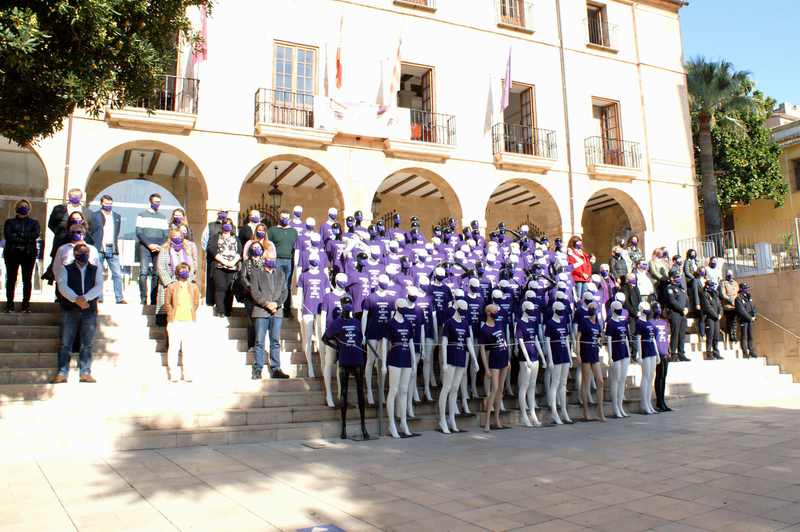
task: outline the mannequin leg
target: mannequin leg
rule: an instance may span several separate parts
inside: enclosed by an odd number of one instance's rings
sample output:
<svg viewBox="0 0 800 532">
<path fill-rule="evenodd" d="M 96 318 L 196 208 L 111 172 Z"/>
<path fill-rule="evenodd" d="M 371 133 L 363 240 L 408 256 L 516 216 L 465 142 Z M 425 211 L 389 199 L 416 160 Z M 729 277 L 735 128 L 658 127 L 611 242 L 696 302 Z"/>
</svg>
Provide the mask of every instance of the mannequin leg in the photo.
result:
<svg viewBox="0 0 800 532">
<path fill-rule="evenodd" d="M 441 329 L 436 338 L 432 340 L 431 348 L 431 354 L 430 358 L 431 362 L 430 385 L 432 387 L 438 387 L 438 382 L 436 377 L 434 368 L 435 366 L 435 359 L 434 354 L 438 351 L 438 357 L 440 376 L 443 374 L 444 365 L 444 361 L 443 357 L 447 354 L 441 352 L 440 343 L 440 339 Z"/>
<path fill-rule="evenodd" d="M 470 387 L 471 397 L 478 398 L 479 396 L 477 386 L 477 376 L 479 369 L 478 365 L 469 357 L 469 371 Z M 471 339 L 474 350 L 477 354 L 478 351 L 477 342 Z"/>
<path fill-rule="evenodd" d="M 575 384 L 576 388 L 579 392 L 579 403 L 584 409 L 588 408 L 588 398 L 585 398 L 583 393 L 582 393 L 584 381 L 584 377 L 582 369 L 582 365 L 578 357 L 575 362 L 576 366 L 575 379 Z"/>
<path fill-rule="evenodd" d="M 497 380 L 498 388 L 495 395 L 495 410 L 494 408 L 495 421 L 498 428 L 502 428 L 503 426 L 500 416 L 502 411 L 501 409 L 506 379 L 510 370 L 509 366 L 507 366 L 500 370 Z M 494 375 L 493 380 L 494 382 Z"/>
<path fill-rule="evenodd" d="M 322 370 L 326 396 L 326 402 L 329 407 L 334 408 L 335 404 L 333 398 L 332 379 L 335 361 L 335 350 L 328 346 L 324 345 L 322 346 L 323 360 L 323 365 Z M 338 377 L 338 381 L 341 382 L 341 377 Z"/>
<path fill-rule="evenodd" d="M 617 375 L 618 382 L 617 383 L 617 391 L 618 407 L 620 412 L 623 417 L 629 417 L 629 415 L 623 408 L 625 385 L 630 362 L 630 358 L 626 357 L 619 361 L 619 372 Z"/>
<path fill-rule="evenodd" d="M 443 433 L 448 434 L 450 433 L 446 419 L 446 410 L 451 387 L 452 387 L 455 374 L 455 366 L 449 364 L 444 370 L 442 377 L 442 389 L 441 389 L 438 401 L 439 417 L 439 423 L 440 429 Z"/>
<path fill-rule="evenodd" d="M 591 364 L 591 369 L 593 377 L 593 381 L 597 383 L 597 415 L 600 421 L 606 421 L 604 409 L 604 380 L 602 371 L 602 367 L 600 363 Z"/>
<path fill-rule="evenodd" d="M 589 382 L 590 380 L 588 391 L 588 400 L 589 404 L 594 405 L 596 404 L 596 400 L 593 394 L 593 390 L 597 390 L 597 385 L 595 379 L 594 373 L 590 371 L 589 376 Z"/>
<path fill-rule="evenodd" d="M 613 361 L 610 367 L 610 391 L 614 417 L 619 418 L 623 417 L 619 409 L 618 392 L 618 381 L 619 383 L 618 375 L 621 371 L 621 361 Z"/>
<path fill-rule="evenodd" d="M 489 369 L 487 364 L 486 374 L 489 380 L 489 384 L 486 388 L 486 397 L 484 401 L 484 408 L 486 415 L 484 431 L 489 432 L 490 430 L 491 413 L 494 406 L 495 408 L 495 395 L 497 394 L 499 386 L 499 370 L 495 369 Z"/>
<path fill-rule="evenodd" d="M 650 403 L 650 399 L 652 392 L 652 386 L 655 357 L 648 357 L 641 360 L 642 377 L 640 389 L 641 396 L 640 399 L 640 410 L 644 413 L 652 414 L 655 413 Z"/>
<path fill-rule="evenodd" d="M 509 368 L 505 375 L 504 386 L 504 396 L 506 392 L 512 397 L 516 395 L 513 387 L 511 381 L 511 369 L 513 362 L 511 360 L 514 360 L 513 355 L 515 346 L 513 345 L 513 341 L 509 341 L 510 348 L 510 361 Z M 505 411 L 505 408 L 503 404 L 503 411 Z"/>
<path fill-rule="evenodd" d="M 308 368 L 308 378 L 315 378 L 315 374 L 312 356 L 312 344 L 314 329 L 314 314 L 303 314 L 301 318 L 300 328 L 301 330 L 301 338 Z"/>
<path fill-rule="evenodd" d="M 369 439 L 369 435 L 366 429 L 365 420 L 365 404 L 364 389 L 363 368 L 359 365 L 351 369 L 354 373 L 356 382 L 357 398 L 362 435 L 363 439 Z"/>
<path fill-rule="evenodd" d="M 563 424 L 557 411 L 556 397 L 557 395 L 557 383 L 556 379 L 560 378 L 560 370 L 558 370 L 558 365 L 551 365 L 547 367 L 545 378 L 547 391 L 548 405 L 549 406 L 553 423 L 560 425 Z"/>
<path fill-rule="evenodd" d="M 567 384 L 570 367 L 569 363 L 560 365 L 559 386 L 558 390 L 559 392 L 559 401 L 561 420 L 567 423 L 572 423 L 572 422 L 568 415 L 567 408 Z"/>
<path fill-rule="evenodd" d="M 461 406 L 463 413 L 468 415 L 471 414 L 468 402 L 470 398 L 468 387 L 468 382 L 469 378 L 468 374 L 467 367 L 464 367 L 461 373 L 462 377 L 461 378 L 459 387 L 459 391 L 461 398 Z M 470 364 L 469 360 L 467 360 L 467 364 Z"/>
<path fill-rule="evenodd" d="M 421 346 L 418 352 L 415 348 L 416 353 L 412 361 L 411 376 L 407 383 L 407 407 L 406 405 L 407 412 L 407 416 L 414 418 L 414 412 L 413 403 L 420 401 L 417 384 L 418 368 L 421 355 L 420 351 L 421 351 L 425 348 Z"/>
<path fill-rule="evenodd" d="M 585 420 L 590 421 L 589 412 L 589 402 L 588 398 L 590 385 L 591 364 L 585 364 L 581 363 L 580 367 L 576 373 L 581 376 L 581 384 L 578 388 L 580 395 L 580 400 Z"/>
<path fill-rule="evenodd" d="M 527 397 L 531 376 L 531 372 L 526 362 L 522 362 L 519 366 L 518 379 L 518 401 L 520 412 L 520 421 L 526 426 L 530 427 L 532 424 L 527 414 L 528 406 L 528 401 Z"/>
<path fill-rule="evenodd" d="M 425 344 L 422 360 L 423 360 L 423 374 L 424 392 L 425 400 L 429 402 L 433 401 L 430 389 L 433 370 L 433 339 L 428 339 Z"/>
<path fill-rule="evenodd" d="M 539 427 L 541 424 L 535 411 L 537 407 L 536 402 L 536 392 L 539 370 L 539 362 L 533 362 L 533 366 L 531 369 L 531 373 L 526 396 L 528 409 L 530 418 L 534 426 Z"/>
<path fill-rule="evenodd" d="M 394 438 L 399 438 L 395 421 L 395 411 L 396 401 L 399 397 L 399 393 L 401 384 L 401 378 L 402 368 L 398 368 L 393 366 L 388 366 L 389 384 L 389 388 L 386 400 L 388 422 L 390 435 Z"/>
<path fill-rule="evenodd" d="M 375 404 L 373 393 L 373 374 L 376 364 L 382 364 L 382 363 L 375 354 L 376 352 L 382 354 L 380 350 L 382 349 L 383 342 L 379 340 L 367 340 L 368 345 L 367 352 L 367 358 L 365 371 L 365 375 L 367 394 L 367 401 L 371 406 Z M 380 372 L 380 366 L 377 371 Z"/>
<path fill-rule="evenodd" d="M 448 395 L 449 403 L 448 424 L 452 432 L 459 432 L 459 428 L 457 426 L 455 417 L 458 389 L 456 386 L 452 386 Z M 455 367 L 455 373 L 454 371 L 453 381 L 463 381 L 466 369 L 465 367 Z M 442 389 L 442 394 L 445 394 Z"/>
<path fill-rule="evenodd" d="M 407 424 L 407 408 L 408 382 L 412 376 L 411 372 L 411 368 L 402 368 L 402 371 L 400 375 L 400 383 L 398 401 L 398 406 L 400 425 L 400 430 L 402 430 L 404 434 L 408 435 L 412 434 Z"/>
<path fill-rule="evenodd" d="M 351 367 L 341 366 L 339 367 L 340 381 L 342 384 L 341 411 L 341 439 L 347 439 L 346 422 L 348 403 L 348 391 L 350 371 Z"/>
</svg>

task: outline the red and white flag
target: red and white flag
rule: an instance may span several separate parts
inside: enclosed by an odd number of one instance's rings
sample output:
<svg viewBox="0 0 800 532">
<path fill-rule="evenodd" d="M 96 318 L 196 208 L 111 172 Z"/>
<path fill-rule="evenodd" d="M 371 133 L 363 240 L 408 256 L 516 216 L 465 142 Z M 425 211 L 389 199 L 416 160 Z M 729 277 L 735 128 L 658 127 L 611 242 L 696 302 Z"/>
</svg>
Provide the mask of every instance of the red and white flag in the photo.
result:
<svg viewBox="0 0 800 532">
<path fill-rule="evenodd" d="M 395 56 L 391 61 L 392 68 L 388 82 L 388 86 L 382 86 L 381 100 L 378 114 L 382 114 L 391 106 L 396 106 L 397 102 L 397 94 L 400 89 L 402 66 L 401 57 L 402 37 L 398 37 L 398 42 Z"/>
<path fill-rule="evenodd" d="M 207 49 L 208 42 L 207 19 L 207 10 L 205 5 L 200 5 L 200 33 L 201 40 L 194 48 L 192 54 L 192 63 L 195 64 L 206 60 L 208 54 Z"/>
<path fill-rule="evenodd" d="M 340 17 L 339 34 L 339 38 L 337 47 L 336 58 L 336 88 L 341 89 L 343 77 L 342 43 L 343 39 L 343 17 L 344 16 Z"/>
<path fill-rule="evenodd" d="M 510 46 L 507 61 L 505 77 L 504 82 L 504 87 L 501 103 L 501 110 L 505 110 L 509 106 L 510 100 L 510 95 L 512 83 L 511 65 L 512 49 Z"/>
</svg>

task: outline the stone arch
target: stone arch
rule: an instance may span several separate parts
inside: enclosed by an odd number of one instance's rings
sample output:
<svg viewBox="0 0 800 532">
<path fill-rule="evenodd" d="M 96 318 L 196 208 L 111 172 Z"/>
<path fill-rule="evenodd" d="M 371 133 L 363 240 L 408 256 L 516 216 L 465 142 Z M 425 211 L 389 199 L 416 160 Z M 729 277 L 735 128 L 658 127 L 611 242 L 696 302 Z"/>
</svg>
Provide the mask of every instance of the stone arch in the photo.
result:
<svg viewBox="0 0 800 532">
<path fill-rule="evenodd" d="M 393 172 L 379 183 L 372 197 L 372 220 L 383 219 L 389 227 L 389 220 L 395 212 L 400 213 L 402 220 L 403 228 L 407 228 L 411 216 L 419 216 L 420 226 L 426 236 L 430 236 L 432 227 L 440 224 L 450 217 L 454 218 L 459 229 L 463 215 L 461 203 L 456 192 L 447 180 L 435 172 L 421 167 L 408 167 Z"/>
<path fill-rule="evenodd" d="M 644 240 L 647 228 L 644 216 L 637 202 L 627 193 L 621 190 L 613 188 L 604 188 L 593 193 L 584 206 L 582 213 L 581 223 L 586 250 L 597 256 L 598 261 L 605 262 L 611 257 L 611 248 L 621 240 L 627 241 L 633 235 L 638 236 L 640 242 L 639 246 L 643 249 L 646 244 Z"/>
<path fill-rule="evenodd" d="M 31 146 L 20 146 L 4 137 L 0 137 L 0 188 L 2 192 L 0 199 L 0 214 L 3 220 L 14 216 L 15 203 L 21 199 L 26 199 L 31 202 L 32 209 L 31 216 L 37 219 L 43 227 L 46 220 L 46 205 L 45 194 L 49 185 L 47 170 L 43 160 L 35 148 Z"/>
<path fill-rule="evenodd" d="M 293 205 L 302 205 L 304 210 L 303 216 L 315 218 L 319 226 L 326 218 L 328 209 L 335 206 L 342 214 L 345 209 L 344 195 L 338 182 L 323 165 L 309 158 L 293 154 L 281 154 L 264 159 L 250 170 L 240 189 L 239 201 L 240 205 L 240 221 L 244 221 L 248 210 L 255 208 L 261 211 L 266 221 L 272 223 L 277 221 L 278 211 L 291 212 Z M 281 193 L 281 204 L 277 210 L 273 209 L 269 193 L 273 188 L 273 184 Z"/>
<path fill-rule="evenodd" d="M 532 235 L 545 235 L 551 239 L 562 236 L 562 216 L 558 205 L 550 193 L 542 185 L 527 179 L 517 178 L 503 181 L 494 190 L 486 203 L 486 214 L 487 232 L 493 231 L 501 220 L 511 229 L 516 229 L 525 224 L 529 226 Z"/>
</svg>

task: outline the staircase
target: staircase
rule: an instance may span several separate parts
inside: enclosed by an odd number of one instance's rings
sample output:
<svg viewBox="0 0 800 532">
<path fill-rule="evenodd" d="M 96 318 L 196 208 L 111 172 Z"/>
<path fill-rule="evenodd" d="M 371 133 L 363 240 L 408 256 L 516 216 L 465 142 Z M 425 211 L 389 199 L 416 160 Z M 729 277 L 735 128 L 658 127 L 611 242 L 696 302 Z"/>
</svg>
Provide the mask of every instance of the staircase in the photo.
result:
<svg viewBox="0 0 800 532">
<path fill-rule="evenodd" d="M 155 325 L 154 308 L 137 305 L 101 305 L 94 349 L 93 375 L 98 379 L 98 384 L 79 384 L 74 356 L 68 384 L 52 385 L 46 383 L 55 374 L 59 332 L 59 309 L 52 303 L 35 303 L 31 314 L 0 314 L 0 448 L 23 453 L 66 449 L 108 451 L 115 449 L 137 449 L 336 437 L 339 433 L 339 410 L 326 407 L 320 378 L 307 379 L 308 369 L 301 348 L 296 320 L 283 320 L 281 364 L 293 379 L 250 381 L 251 355 L 246 350 L 246 318 L 238 308 L 229 319 L 214 318 L 205 306 L 199 311 L 197 328 L 201 347 L 196 354 L 194 383 L 168 383 L 166 368 L 166 330 Z M 778 396 L 797 395 L 800 387 L 763 360 L 742 360 L 736 346 L 722 351 L 725 361 L 703 361 L 696 335 L 687 337 L 687 352 L 692 362 L 670 364 L 667 388 L 671 406 L 678 407 L 710 401 L 737 404 L 756 404 Z M 436 403 L 415 404 L 416 418 L 410 423 L 413 431 L 433 430 L 439 425 Z M 625 409 L 638 413 L 640 367 L 634 364 L 629 371 Z M 581 417 L 572 371 L 568 401 L 570 417 Z M 505 421 L 518 422 L 517 398 L 505 397 Z M 354 383 L 350 384 L 352 430 L 358 426 Z M 460 419 L 459 427 L 477 429 L 478 417 Z M 369 430 L 376 433 L 376 411 L 368 408 Z M 539 406 L 546 405 L 540 372 L 537 397 Z M 544 423 L 551 421 L 547 408 L 539 408 L 539 419 Z M 470 401 L 472 412 L 479 412 L 480 400 Z M 319 376 L 319 358 L 315 355 L 315 370 Z"/>
</svg>

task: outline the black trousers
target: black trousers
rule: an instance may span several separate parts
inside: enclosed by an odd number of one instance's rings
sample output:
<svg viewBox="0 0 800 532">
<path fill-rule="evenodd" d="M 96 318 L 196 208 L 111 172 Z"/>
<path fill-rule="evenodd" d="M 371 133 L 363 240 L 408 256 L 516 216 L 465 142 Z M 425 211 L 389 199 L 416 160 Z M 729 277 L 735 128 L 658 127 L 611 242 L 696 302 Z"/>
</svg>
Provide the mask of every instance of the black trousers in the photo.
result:
<svg viewBox="0 0 800 532">
<path fill-rule="evenodd" d="M 705 326 L 706 338 L 706 351 L 708 354 L 712 354 L 719 356 L 719 350 L 718 343 L 720 340 L 720 327 L 719 320 L 717 319 L 706 318 Z"/>
<path fill-rule="evenodd" d="M 216 269 L 212 261 L 207 260 L 206 265 L 206 291 L 205 298 L 207 306 L 214 306 L 214 286 L 213 273 Z"/>
<path fill-rule="evenodd" d="M 671 311 L 669 316 L 670 326 L 670 353 L 674 355 L 677 354 L 685 354 L 685 339 L 687 324 L 686 317 L 681 313 Z"/>
<path fill-rule="evenodd" d="M 736 342 L 737 338 L 737 315 L 735 309 L 724 309 L 725 325 L 725 331 L 730 341 Z"/>
<path fill-rule="evenodd" d="M 214 283 L 214 292 L 215 308 L 216 312 L 229 316 L 231 314 L 233 299 L 233 293 L 232 286 L 235 272 L 219 268 L 215 268 L 213 273 Z"/>
<path fill-rule="evenodd" d="M 752 322 L 742 322 L 740 325 L 740 342 L 742 351 L 744 356 L 757 356 L 753 349 L 753 343 Z"/>
<path fill-rule="evenodd" d="M 656 401 L 656 406 L 660 408 L 666 407 L 665 398 L 665 391 L 669 360 L 668 358 L 661 358 L 660 362 L 656 367 L 654 389 L 655 387 Z"/>
<path fill-rule="evenodd" d="M 348 401 L 349 378 L 351 374 L 355 377 L 357 393 L 357 399 L 362 430 L 365 430 L 365 410 L 364 387 L 364 368 L 361 364 L 357 366 L 340 366 L 339 369 L 340 382 L 342 387 L 341 392 L 341 417 L 342 435 L 345 436 Z M 379 393 L 383 393 L 382 389 Z"/>
<path fill-rule="evenodd" d="M 35 257 L 18 256 L 8 252 L 4 259 L 6 270 L 6 298 L 8 304 L 13 304 L 15 288 L 20 268 L 22 272 L 23 298 L 23 303 L 29 303 L 31 295 L 32 283 L 32 275 L 35 263 Z"/>
</svg>

